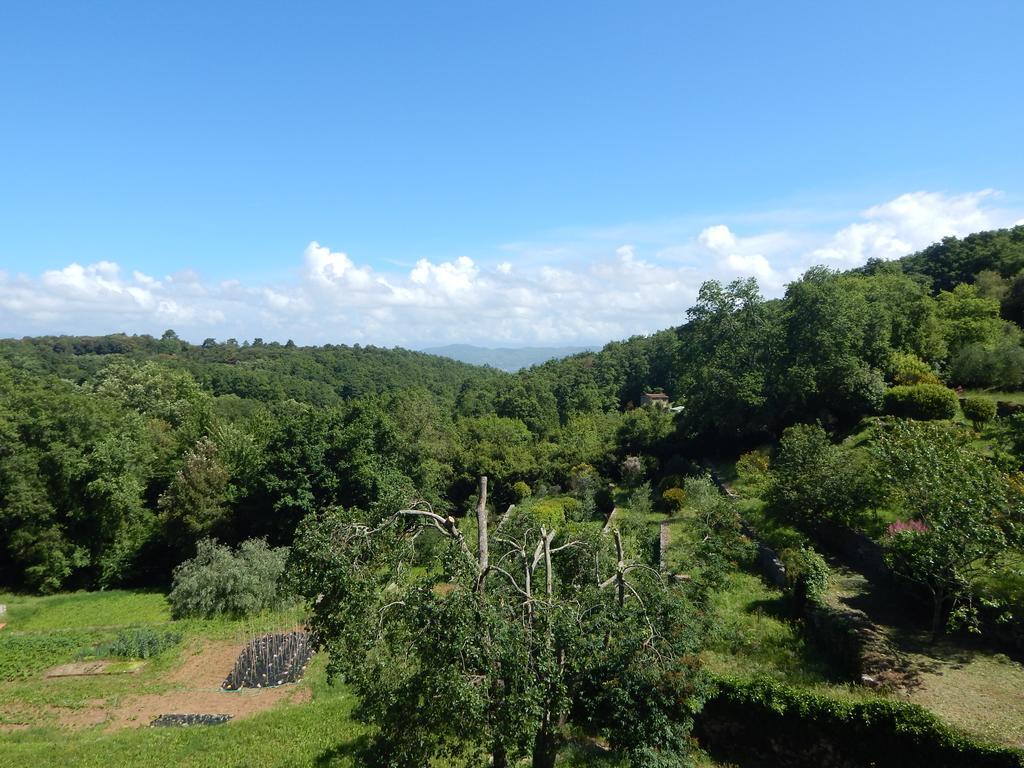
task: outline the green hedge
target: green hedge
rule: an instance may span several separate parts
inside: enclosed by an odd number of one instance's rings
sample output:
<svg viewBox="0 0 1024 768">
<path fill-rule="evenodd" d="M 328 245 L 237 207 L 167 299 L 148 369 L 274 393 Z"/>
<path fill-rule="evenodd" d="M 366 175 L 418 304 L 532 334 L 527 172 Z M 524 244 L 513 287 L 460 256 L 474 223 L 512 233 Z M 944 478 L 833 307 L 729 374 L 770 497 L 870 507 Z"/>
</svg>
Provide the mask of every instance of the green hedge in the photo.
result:
<svg viewBox="0 0 1024 768">
<path fill-rule="evenodd" d="M 951 419 L 956 417 L 959 405 L 956 393 L 944 386 L 931 384 L 892 387 L 884 394 L 884 408 L 886 413 L 894 416 L 922 420 L 932 420 Z"/>
<path fill-rule="evenodd" d="M 866 765 L 881 768 L 1023 768 L 1024 753 L 1013 749 L 990 746 L 948 727 L 922 707 L 896 699 L 879 698 L 862 701 L 847 701 L 789 686 L 770 679 L 745 680 L 730 678 L 715 678 L 715 691 L 698 717 L 695 732 L 702 745 L 716 760 L 735 762 L 747 768 L 861 768 Z"/>
<path fill-rule="evenodd" d="M 996 418 L 997 412 L 996 403 L 987 399 L 975 397 L 968 397 L 961 400 L 961 406 L 964 416 L 974 424 L 977 429 L 982 425 L 991 422 Z"/>
</svg>

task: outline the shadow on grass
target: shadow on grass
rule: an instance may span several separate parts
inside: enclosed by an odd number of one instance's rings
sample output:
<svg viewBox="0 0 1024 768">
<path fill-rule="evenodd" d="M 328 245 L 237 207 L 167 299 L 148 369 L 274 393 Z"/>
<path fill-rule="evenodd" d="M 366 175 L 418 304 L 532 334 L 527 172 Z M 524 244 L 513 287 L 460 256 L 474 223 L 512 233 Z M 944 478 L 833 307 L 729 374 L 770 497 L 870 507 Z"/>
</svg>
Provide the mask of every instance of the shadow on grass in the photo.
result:
<svg viewBox="0 0 1024 768">
<path fill-rule="evenodd" d="M 791 621 L 793 617 L 790 602 L 784 597 L 780 596 L 775 598 L 763 599 L 754 600 L 748 604 L 746 611 L 751 614 L 757 614 L 766 615 L 784 621 Z"/>
<path fill-rule="evenodd" d="M 316 768 L 339 768 L 343 766 L 372 765 L 373 756 L 371 752 L 371 742 L 368 736 L 364 734 L 349 741 L 343 742 L 323 751 L 316 757 L 315 764 Z"/>
</svg>

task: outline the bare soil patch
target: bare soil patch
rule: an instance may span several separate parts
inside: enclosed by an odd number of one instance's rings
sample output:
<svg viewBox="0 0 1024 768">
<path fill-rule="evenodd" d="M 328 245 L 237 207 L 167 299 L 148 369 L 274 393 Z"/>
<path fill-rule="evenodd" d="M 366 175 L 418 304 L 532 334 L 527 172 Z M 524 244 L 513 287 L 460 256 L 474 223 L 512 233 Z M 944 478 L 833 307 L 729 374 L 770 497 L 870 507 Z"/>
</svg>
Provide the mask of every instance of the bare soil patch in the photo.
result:
<svg viewBox="0 0 1024 768">
<path fill-rule="evenodd" d="M 148 726 L 152 720 L 162 715 L 176 713 L 201 714 L 227 714 L 234 720 L 245 718 L 286 702 L 301 703 L 311 699 L 310 687 L 300 682 L 272 688 L 225 691 L 219 687 L 246 644 L 237 642 L 203 642 L 197 641 L 184 648 L 181 662 L 167 674 L 163 681 L 175 686 L 171 691 L 130 696 L 112 706 L 101 701 L 92 702 L 89 707 L 63 710 L 59 719 L 62 726 L 74 728 L 103 724 L 107 730 Z"/>
<path fill-rule="evenodd" d="M 93 661 L 73 662 L 55 667 L 46 672 L 46 678 L 116 674 L 131 674 L 136 673 L 144 666 L 146 662 L 123 662 L 98 660 L 100 661 Z"/>
</svg>

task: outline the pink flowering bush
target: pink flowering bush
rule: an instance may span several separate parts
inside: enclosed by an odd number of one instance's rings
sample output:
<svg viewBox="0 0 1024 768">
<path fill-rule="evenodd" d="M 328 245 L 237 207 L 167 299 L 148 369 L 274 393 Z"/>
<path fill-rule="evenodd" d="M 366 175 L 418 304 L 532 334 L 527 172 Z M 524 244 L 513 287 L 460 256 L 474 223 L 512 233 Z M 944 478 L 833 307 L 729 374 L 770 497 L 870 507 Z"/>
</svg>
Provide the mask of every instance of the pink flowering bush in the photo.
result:
<svg viewBox="0 0 1024 768">
<path fill-rule="evenodd" d="M 922 533 L 928 531 L 928 526 L 922 521 L 913 519 L 906 521 L 897 521 L 890 524 L 887 528 L 887 535 L 893 535 L 904 532 Z"/>
</svg>

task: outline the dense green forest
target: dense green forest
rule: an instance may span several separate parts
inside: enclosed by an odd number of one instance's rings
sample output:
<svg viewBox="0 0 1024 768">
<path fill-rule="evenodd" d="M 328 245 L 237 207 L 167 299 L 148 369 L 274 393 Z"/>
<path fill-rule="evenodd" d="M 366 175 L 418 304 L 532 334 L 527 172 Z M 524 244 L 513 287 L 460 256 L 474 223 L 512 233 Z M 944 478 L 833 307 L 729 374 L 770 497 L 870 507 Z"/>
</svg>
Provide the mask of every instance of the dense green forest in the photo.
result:
<svg viewBox="0 0 1024 768">
<path fill-rule="evenodd" d="M 609 481 L 620 481 L 626 456 L 643 457 L 641 474 L 657 482 L 686 473 L 707 456 L 736 456 L 757 445 L 776 440 L 793 423 L 818 423 L 835 434 L 853 428 L 863 417 L 888 412 L 911 416 L 935 406 L 935 387 L 1018 389 L 1024 382 L 1020 308 L 1024 291 L 1024 227 L 947 240 L 896 262 L 873 263 L 845 274 L 815 267 L 789 286 L 781 299 L 765 301 L 753 279 L 705 284 L 680 326 L 511 374 L 397 349 L 208 340 L 192 346 L 168 331 L 159 339 L 146 336 L 48 337 L 2 341 L 0 352 L 0 584 L 40 591 L 168 582 L 170 570 L 208 536 L 233 544 L 255 536 L 288 545 L 298 524 L 308 513 L 336 506 L 366 508 L 417 495 L 443 510 L 461 515 L 481 473 L 490 476 L 499 502 L 515 501 L 517 481 L 533 491 L 569 487 L 584 466 Z M 638 408 L 642 394 L 652 388 L 666 391 L 677 409 Z M 1002 468 L 1013 469 L 1017 434 L 1008 422 Z"/>
<path fill-rule="evenodd" d="M 64 695 L 37 679 L 39 671 L 72 657 L 162 658 L 145 674 L 146 685 L 158 689 L 183 636 L 202 651 L 208 635 L 261 618 L 270 622 L 299 622 L 326 653 L 316 681 L 342 680 L 353 707 L 336 718 L 346 729 L 357 729 L 346 764 L 550 767 L 599 753 L 603 764 L 649 768 L 692 765 L 700 752 L 754 766 L 784 731 L 805 757 L 785 764 L 817 765 L 811 747 L 859 755 L 863 764 L 1020 766 L 1019 680 L 1024 676 L 1005 653 L 1024 650 L 1024 227 L 947 240 L 903 259 L 841 273 L 816 266 L 790 284 L 780 299 L 763 298 L 754 279 L 704 284 L 679 326 L 512 374 L 400 349 L 207 340 L 199 345 L 163 336 L 45 337 L 0 341 L 0 585 L 9 590 L 16 622 L 56 600 L 55 624 L 86 627 L 78 633 L 15 631 L 0 636 L 0 676 L 19 681 L 15 710 L 0 708 L 0 722 L 46 722 L 38 697 Z M 125 624 L 114 638 L 59 603 L 150 605 L 147 625 Z M 940 677 L 962 674 L 971 693 L 942 692 Z M 26 756 L 51 747 L 46 732 L 23 742 Z M 312 716 L 297 707 L 285 716 L 308 728 Z M 127 684 L 99 683 L 97 690 L 120 691 Z M 897 629 L 887 610 L 911 622 Z"/>
</svg>

